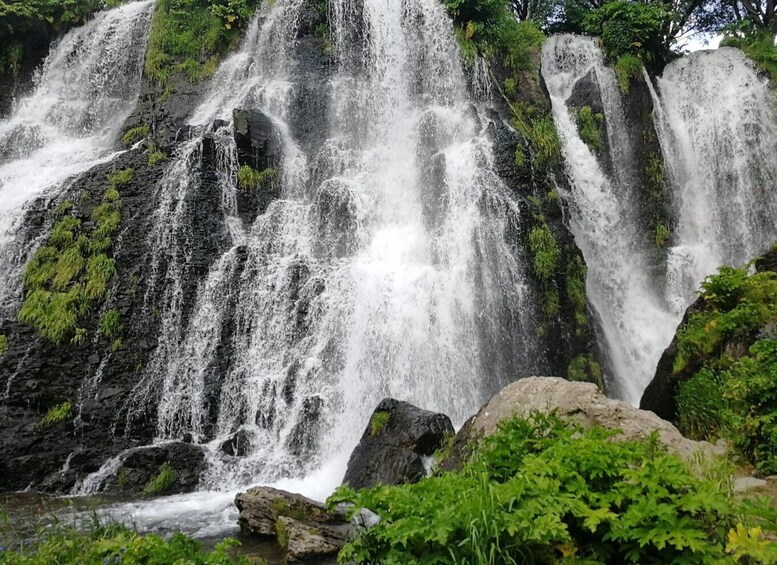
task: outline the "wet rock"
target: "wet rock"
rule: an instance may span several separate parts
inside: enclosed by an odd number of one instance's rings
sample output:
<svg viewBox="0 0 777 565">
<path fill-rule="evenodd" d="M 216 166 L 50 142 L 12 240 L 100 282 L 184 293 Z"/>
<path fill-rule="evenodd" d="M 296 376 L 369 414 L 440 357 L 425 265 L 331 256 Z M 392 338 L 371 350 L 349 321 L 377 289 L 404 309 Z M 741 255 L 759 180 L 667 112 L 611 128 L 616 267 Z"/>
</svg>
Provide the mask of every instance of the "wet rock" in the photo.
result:
<svg viewBox="0 0 777 565">
<path fill-rule="evenodd" d="M 768 481 L 749 476 L 745 476 L 743 477 L 738 477 L 734 479 L 732 488 L 733 492 L 738 493 L 745 492 L 762 488 L 768 486 Z"/>
<path fill-rule="evenodd" d="M 350 457 L 344 481 L 356 490 L 380 484 L 398 484 L 415 482 L 424 477 L 426 473 L 422 457 L 430 456 L 443 445 L 447 438 L 453 435 L 454 430 L 449 418 L 443 414 L 437 414 L 391 398 L 385 398 L 376 408 L 359 443 Z"/>
<path fill-rule="evenodd" d="M 579 108 L 586 106 L 590 107 L 594 113 L 604 113 L 604 108 L 598 83 L 595 76 L 595 72 L 593 69 L 577 82 L 571 94 L 567 100 L 567 106 Z"/>
<path fill-rule="evenodd" d="M 288 448 L 291 453 L 298 456 L 307 453 L 313 452 L 318 443 L 317 441 L 319 434 L 320 420 L 324 403 L 323 399 L 318 396 L 312 396 L 304 399 L 298 420 L 293 429 L 289 437 L 288 444 Z"/>
<path fill-rule="evenodd" d="M 352 191 L 346 183 L 338 179 L 331 179 L 322 183 L 314 199 L 314 204 L 316 228 L 318 234 L 317 253 L 336 258 L 347 256 L 356 250 L 358 243 L 356 236 L 358 227 L 355 204 Z"/>
<path fill-rule="evenodd" d="M 220 445 L 220 450 L 227 455 L 241 457 L 247 454 L 251 445 L 251 436 L 246 430 L 241 429 Z"/>
<path fill-rule="evenodd" d="M 238 152 L 238 160 L 241 165 L 246 164 L 257 170 L 263 170 L 267 168 L 277 166 L 282 156 L 282 139 L 270 118 L 260 111 L 248 109 L 234 109 L 233 114 L 233 133 Z"/>
<path fill-rule="evenodd" d="M 286 562 L 300 561 L 334 555 L 347 543 L 349 536 L 349 529 L 347 525 L 342 525 L 338 527 L 322 526 L 311 526 L 289 517 L 281 516 L 276 523 L 278 543 L 286 549 Z"/>
<path fill-rule="evenodd" d="M 178 442 L 157 446 L 136 448 L 126 456 L 114 477 L 106 483 L 105 492 L 139 495 L 143 494 L 150 482 L 160 475 L 164 466 L 168 465 L 173 473 L 171 483 L 160 491 L 152 494 L 176 494 L 190 492 L 196 490 L 201 474 L 206 468 L 203 450 L 196 445 Z"/>
<path fill-rule="evenodd" d="M 275 523 L 280 516 L 288 516 L 306 523 L 319 524 L 338 524 L 344 521 L 344 514 L 329 512 L 324 505 L 301 495 L 269 487 L 254 487 L 243 493 L 237 493 L 235 503 L 239 511 L 238 523 L 244 533 L 272 536 L 276 535 Z"/>
<path fill-rule="evenodd" d="M 638 409 L 621 401 L 608 398 L 593 383 L 573 382 L 554 377 L 528 377 L 510 384 L 497 393 L 478 413 L 465 424 L 457 435 L 450 454 L 441 465 L 444 469 L 454 469 L 459 467 L 468 459 L 470 446 L 479 438 L 486 437 L 494 433 L 499 422 L 514 417 L 527 417 L 534 412 L 556 412 L 559 417 L 575 422 L 585 427 L 599 426 L 623 431 L 614 440 L 644 440 L 654 432 L 658 432 L 658 440 L 670 452 L 690 461 L 700 453 L 707 454 L 722 454 L 723 449 L 706 442 L 687 439 L 670 423 L 647 411 Z"/>
</svg>

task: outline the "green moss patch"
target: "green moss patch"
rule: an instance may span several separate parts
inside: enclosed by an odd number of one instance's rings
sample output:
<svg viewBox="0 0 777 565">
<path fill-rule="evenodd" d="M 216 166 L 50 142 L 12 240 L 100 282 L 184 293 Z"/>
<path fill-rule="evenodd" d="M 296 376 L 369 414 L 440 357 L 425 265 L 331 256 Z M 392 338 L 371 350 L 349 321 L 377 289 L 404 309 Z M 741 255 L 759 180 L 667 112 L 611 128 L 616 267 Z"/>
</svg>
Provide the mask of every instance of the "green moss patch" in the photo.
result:
<svg viewBox="0 0 777 565">
<path fill-rule="evenodd" d="M 63 403 L 50 408 L 41 421 L 42 426 L 49 426 L 57 423 L 64 422 L 72 418 L 73 410 L 73 404 L 69 400 Z"/>
</svg>

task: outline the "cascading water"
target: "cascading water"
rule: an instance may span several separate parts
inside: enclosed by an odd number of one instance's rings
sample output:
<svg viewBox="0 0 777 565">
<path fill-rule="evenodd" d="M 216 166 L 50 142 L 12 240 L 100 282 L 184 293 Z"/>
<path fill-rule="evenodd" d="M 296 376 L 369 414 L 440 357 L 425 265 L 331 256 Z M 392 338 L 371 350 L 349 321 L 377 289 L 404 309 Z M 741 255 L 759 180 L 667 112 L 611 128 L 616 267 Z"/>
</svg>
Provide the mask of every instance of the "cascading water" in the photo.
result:
<svg viewBox="0 0 777 565">
<path fill-rule="evenodd" d="M 629 168 L 632 154 L 631 143 L 626 130 L 620 90 L 614 72 L 604 65 L 603 53 L 593 38 L 559 34 L 548 39 L 542 51 L 542 71 L 551 99 L 554 119 L 562 144 L 562 150 L 571 186 L 568 197 L 571 213 L 571 229 L 588 265 L 587 287 L 588 299 L 598 315 L 613 376 L 607 381 L 611 392 L 634 404 L 638 403 L 644 389 L 652 378 L 657 361 L 676 327 L 676 318 L 668 313 L 652 273 L 646 239 L 638 228 L 639 209 L 633 171 Z M 588 76 L 594 79 L 603 103 L 607 135 L 613 150 L 613 172 L 608 174 L 589 146 L 580 137 L 574 115 L 566 103 L 579 81 Z"/>
<path fill-rule="evenodd" d="M 327 84 L 328 111 L 321 137 L 300 138 L 294 101 L 302 86 L 294 50 L 301 0 L 280 0 L 253 22 L 241 52 L 226 61 L 213 79 L 213 88 L 191 120 L 216 145 L 225 223 L 232 246 L 213 266 L 200 286 L 194 309 L 186 315 L 177 281 L 185 274 L 186 195 L 196 184 L 187 161 L 201 149 L 202 135 L 183 145 L 162 182 L 156 265 L 168 271 L 162 342 L 145 373 L 129 412 L 159 397 L 157 434 L 161 440 L 191 434 L 212 448 L 210 469 L 200 488 L 221 489 L 313 476 L 305 491 L 322 497 L 341 481 L 347 459 L 376 403 L 388 394 L 449 415 L 459 424 L 505 382 L 541 370 L 542 358 L 535 345 L 531 298 L 520 257 L 506 239 L 518 221 L 518 207 L 495 171 L 487 127 L 468 94 L 450 21 L 438 0 L 330 2 L 331 39 L 338 63 Z M 269 116 L 282 139 L 281 196 L 251 225 L 242 225 L 233 207 L 237 164 L 231 126 L 233 108 L 254 108 Z M 217 452 L 218 445 L 240 429 L 249 439 L 249 453 L 237 459 Z M 227 338 L 232 355 L 223 373 L 215 369 L 219 346 Z M 235 311 L 229 337 L 223 330 L 223 311 Z"/>
<path fill-rule="evenodd" d="M 66 180 L 109 158 L 115 138 L 139 96 L 146 40 L 154 2 L 148 0 L 126 4 L 118 8 L 97 14 L 92 21 L 71 31 L 53 48 L 44 65 L 33 93 L 17 103 L 10 118 L 0 124 L 0 310 L 14 307 L 10 303 L 20 290 L 19 270 L 29 250 L 17 240 L 26 205 L 40 197 L 55 198 Z"/>
<path fill-rule="evenodd" d="M 602 52 L 592 38 L 564 35 L 550 37 L 542 51 L 542 72 L 550 94 L 571 187 L 568 197 L 572 213 L 571 227 L 588 265 L 587 291 L 599 318 L 612 372 L 613 392 L 636 405 L 653 375 L 657 363 L 701 281 L 723 264 L 742 265 L 777 241 L 777 197 L 773 191 L 777 180 L 777 164 L 772 157 L 777 146 L 777 125 L 773 95 L 741 51 L 730 49 L 696 53 L 670 63 L 658 81 L 658 94 L 648 82 L 654 101 L 657 131 L 666 166 L 670 213 L 676 226 L 667 257 L 665 282 L 655 276 L 655 257 L 645 245 L 649 238 L 638 226 L 639 207 L 633 174 L 627 170 L 632 160 L 628 132 L 624 124 L 621 95 L 612 70 L 604 65 Z M 579 136 L 574 116 L 566 104 L 575 87 L 585 76 L 594 78 L 604 106 L 607 134 L 612 151 L 613 171 L 611 175 Z"/>
<path fill-rule="evenodd" d="M 742 52 L 733 48 L 721 48 L 714 51 L 698 52 L 670 64 L 657 80 L 658 95 L 653 91 L 658 128 L 671 192 L 671 204 L 676 226 L 672 245 L 668 251 L 666 295 L 675 314 L 681 315 L 701 280 L 723 264 L 740 265 L 761 253 L 777 241 L 777 162 L 774 157 L 777 146 L 777 101 L 766 79 L 758 76 L 752 64 Z"/>
</svg>

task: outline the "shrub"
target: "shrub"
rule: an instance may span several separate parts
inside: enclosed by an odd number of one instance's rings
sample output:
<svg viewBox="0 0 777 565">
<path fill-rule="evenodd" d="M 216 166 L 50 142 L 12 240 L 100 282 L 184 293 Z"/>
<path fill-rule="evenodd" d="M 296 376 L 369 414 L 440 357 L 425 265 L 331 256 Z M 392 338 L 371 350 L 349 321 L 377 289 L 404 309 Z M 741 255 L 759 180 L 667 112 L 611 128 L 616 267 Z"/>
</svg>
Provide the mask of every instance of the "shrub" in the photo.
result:
<svg viewBox="0 0 777 565">
<path fill-rule="evenodd" d="M 72 417 L 73 405 L 71 401 L 66 401 L 66 402 L 50 408 L 42 419 L 41 424 L 47 426 L 66 421 Z"/>
<path fill-rule="evenodd" d="M 603 144 L 601 128 L 603 123 L 604 117 L 601 113 L 594 113 L 589 106 L 583 106 L 576 112 L 578 132 L 581 138 L 593 151 L 598 152 L 603 148 Z"/>
<path fill-rule="evenodd" d="M 120 318 L 118 311 L 114 308 L 106 311 L 103 315 L 100 322 L 100 333 L 107 338 L 112 338 L 116 336 L 120 333 L 122 328 Z"/>
<path fill-rule="evenodd" d="M 273 168 L 268 168 L 261 171 L 257 171 L 248 165 L 242 165 L 238 171 L 238 185 L 242 190 L 250 191 L 259 188 L 264 188 L 271 187 L 277 176 L 277 170 Z"/>
<path fill-rule="evenodd" d="M 546 116 L 532 121 L 530 131 L 530 137 L 534 151 L 535 163 L 541 167 L 549 167 L 558 163 L 561 156 L 561 144 L 551 116 Z"/>
<path fill-rule="evenodd" d="M 165 462 L 160 468 L 159 473 L 149 481 L 142 493 L 146 496 L 162 494 L 170 489 L 176 483 L 176 474 L 169 463 L 170 462 Z"/>
<path fill-rule="evenodd" d="M 543 281 L 549 281 L 556 272 L 557 264 L 560 251 L 554 237 L 547 224 L 544 223 L 532 229 L 529 234 L 529 247 L 533 260 L 533 266 L 535 274 Z"/>
<path fill-rule="evenodd" d="M 641 80 L 643 76 L 642 74 L 643 64 L 641 59 L 637 56 L 627 53 L 619 56 L 616 61 L 614 68 L 620 89 L 623 94 L 628 94 L 632 81 L 637 80 Z"/>
<path fill-rule="evenodd" d="M 140 125 L 127 130 L 121 138 L 121 143 L 126 146 L 131 146 L 150 135 L 152 129 L 147 125 Z"/>
<path fill-rule="evenodd" d="M 239 39 L 241 30 L 245 28 L 259 2 L 255 0 L 160 0 L 156 6 L 147 48 L 145 66 L 146 74 L 161 85 L 166 85 L 173 74 L 182 74 L 195 83 L 215 72 L 218 61 Z"/>
<path fill-rule="evenodd" d="M 405 563 L 453 563 L 498 564 L 567 562 L 588 563 L 697 563 L 730 561 L 729 554 L 777 557 L 777 548 L 767 540 L 761 528 L 774 527 L 775 511 L 761 508 L 757 512 L 732 500 L 714 481 L 695 478 L 679 458 L 667 454 L 657 443 L 656 435 L 645 441 L 611 441 L 615 433 L 597 428 L 585 430 L 562 422 L 556 416 L 535 414 L 527 419 L 518 418 L 501 423 L 496 434 L 484 440 L 462 471 L 443 473 L 411 485 L 377 487 L 357 492 L 341 486 L 328 503 L 352 502 L 354 512 L 365 506 L 381 515 L 380 524 L 362 532 L 340 552 L 339 562 L 400 564 Z M 759 513 L 768 513 L 768 519 L 759 518 Z"/>
<path fill-rule="evenodd" d="M 209 551 L 204 551 L 202 543 L 178 532 L 166 538 L 153 534 L 141 535 L 125 526 L 115 523 L 102 524 L 95 518 L 88 531 L 82 532 L 75 528 L 58 523 L 41 527 L 34 537 L 34 543 L 18 541 L 14 539 L 3 540 L 3 547 L 0 561 L 7 565 L 100 565 L 120 563 L 133 564 L 167 564 L 178 563 L 190 565 L 249 565 L 249 559 L 242 557 L 232 557 L 230 549 L 240 544 L 236 540 L 229 538 L 222 541 Z"/>
<path fill-rule="evenodd" d="M 86 231 L 80 219 L 66 214 L 53 227 L 46 245 L 39 248 L 25 267 L 23 279 L 26 287 L 26 293 L 19 315 L 20 321 L 32 325 L 41 336 L 59 345 L 70 337 L 73 344 L 83 343 L 86 337 L 85 329 L 77 327 L 79 318 L 86 314 L 94 301 L 102 299 L 109 281 L 115 272 L 115 262 L 104 253 L 111 247 L 111 237 L 118 228 L 121 220 L 119 187 L 131 181 L 134 175 L 133 169 L 123 169 L 109 174 L 106 178 L 109 185 L 104 194 L 102 203 L 92 211 L 91 217 L 95 225 L 91 232 Z M 72 205 L 66 211 L 72 213 Z"/>
<path fill-rule="evenodd" d="M 671 234 L 669 230 L 664 224 L 657 224 L 655 228 L 655 233 L 654 242 L 657 247 L 664 247 L 669 240 Z"/>
<path fill-rule="evenodd" d="M 587 14 L 584 20 L 584 27 L 587 32 L 601 37 L 606 51 L 610 57 L 617 58 L 623 55 L 632 55 L 646 62 L 652 62 L 658 59 L 664 59 L 668 53 L 668 46 L 665 42 L 664 31 L 671 20 L 671 13 L 660 3 L 640 3 L 617 0 L 605 4 Z"/>
<path fill-rule="evenodd" d="M 677 351 L 674 368 L 678 373 L 689 366 L 698 367 L 688 380 L 679 386 L 676 396 L 679 426 L 684 433 L 700 439 L 709 439 L 721 436 L 731 439 L 739 450 L 762 473 L 777 473 L 777 344 L 772 327 L 777 319 L 777 275 L 771 271 L 748 275 L 748 270 L 723 267 L 718 274 L 707 278 L 702 286 L 704 309 L 693 314 L 677 336 Z"/>
</svg>

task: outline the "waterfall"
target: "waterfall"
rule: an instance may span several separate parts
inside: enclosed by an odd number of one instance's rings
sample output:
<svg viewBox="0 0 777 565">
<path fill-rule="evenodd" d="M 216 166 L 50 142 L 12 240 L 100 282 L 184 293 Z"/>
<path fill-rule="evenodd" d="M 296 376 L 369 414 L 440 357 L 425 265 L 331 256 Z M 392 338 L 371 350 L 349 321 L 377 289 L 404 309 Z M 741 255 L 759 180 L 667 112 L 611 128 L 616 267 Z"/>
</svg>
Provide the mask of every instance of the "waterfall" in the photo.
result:
<svg viewBox="0 0 777 565">
<path fill-rule="evenodd" d="M 605 66 L 603 53 L 593 38 L 559 34 L 548 39 L 542 51 L 542 72 L 551 98 L 553 115 L 562 145 L 562 151 L 571 188 L 567 197 L 571 211 L 570 227 L 589 267 L 586 285 L 590 303 L 597 313 L 612 374 L 608 376 L 608 387 L 612 393 L 633 404 L 637 404 L 644 389 L 652 378 L 658 358 L 671 339 L 677 320 L 668 312 L 653 276 L 646 239 L 637 226 L 639 210 L 634 172 L 630 170 L 632 143 L 626 130 L 620 90 L 613 70 Z M 607 134 L 612 149 L 613 173 L 608 172 L 579 135 L 574 115 L 566 103 L 578 82 L 586 76 L 594 78 L 602 100 Z"/>
<path fill-rule="evenodd" d="M 20 293 L 19 272 L 30 250 L 18 238 L 26 207 L 38 198 L 56 198 L 66 180 L 110 158 L 114 141 L 126 117 L 130 114 L 139 95 L 147 35 L 154 3 L 149 0 L 126 4 L 115 9 L 99 13 L 88 23 L 67 33 L 52 49 L 44 64 L 32 93 L 17 103 L 9 119 L 0 123 L 0 310 L 14 306 L 4 303 Z"/>
<path fill-rule="evenodd" d="M 692 303 L 700 282 L 724 264 L 742 265 L 777 241 L 777 196 L 774 192 L 777 164 L 772 156 L 777 148 L 777 124 L 774 113 L 774 98 L 765 79 L 758 77 L 751 63 L 739 50 L 729 49 L 695 53 L 670 63 L 657 80 L 658 92 L 647 79 L 654 103 L 656 127 L 667 172 L 668 211 L 675 224 L 671 247 L 666 252 L 666 280 L 656 277 L 656 254 L 647 248 L 649 239 L 639 226 L 638 186 L 630 168 L 635 140 L 630 140 L 624 121 L 621 95 L 613 71 L 604 64 L 603 53 L 593 38 L 564 35 L 550 37 L 542 51 L 542 72 L 551 97 L 554 120 L 558 130 L 571 188 L 567 197 L 571 212 L 570 226 L 588 264 L 587 288 L 590 302 L 597 312 L 612 374 L 608 382 L 613 393 L 637 405 L 686 308 Z M 566 103 L 578 83 L 585 77 L 594 78 L 604 106 L 606 130 L 612 152 L 612 172 L 608 170 L 578 135 L 575 119 Z"/>
<path fill-rule="evenodd" d="M 666 295 L 675 314 L 681 315 L 701 280 L 724 264 L 739 266 L 763 252 L 777 242 L 777 162 L 774 157 L 777 146 L 777 119 L 775 97 L 766 79 L 758 76 L 751 62 L 739 49 L 721 48 L 714 51 L 698 52 L 671 63 L 657 80 L 658 92 L 653 91 L 657 124 L 671 192 L 671 205 L 676 224 L 673 244 L 668 251 Z"/>
<path fill-rule="evenodd" d="M 526 281 L 524 260 L 507 238 L 520 221 L 517 202 L 495 171 L 486 113 L 469 94 L 450 20 L 438 0 L 366 0 L 362 3 L 334 0 L 329 4 L 329 39 L 335 64 L 321 93 L 327 103 L 325 118 L 317 135 L 303 135 L 295 99 L 306 87 L 295 42 L 302 1 L 280 0 L 264 7 L 250 28 L 240 51 L 223 63 L 191 123 L 200 133 L 181 147 L 160 186 L 160 213 L 153 242 L 158 266 L 168 271 L 161 343 L 137 388 L 127 416 L 157 398 L 159 439 L 171 439 L 189 433 L 211 449 L 212 467 L 200 487 L 214 489 L 237 488 L 248 483 L 317 476 L 319 494 L 339 484 L 349 455 L 379 399 L 390 395 L 451 416 L 459 425 L 507 381 L 539 371 L 544 361 L 535 343 L 534 303 Z M 190 161 L 207 138 L 216 144 L 228 248 L 199 285 L 195 306 L 187 315 L 175 279 L 186 274 L 187 193 L 197 188 Z M 233 108 L 254 108 L 269 117 L 282 138 L 281 194 L 252 225 L 244 225 L 234 210 L 236 149 L 230 132 Z M 239 430 L 250 439 L 248 455 L 238 458 L 221 455 L 217 446 Z M 215 361 L 225 344 L 232 353 L 225 368 Z M 235 312 L 229 330 L 225 332 L 225 311 Z"/>
</svg>

